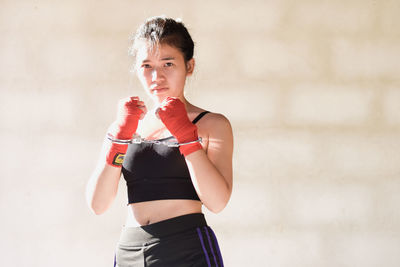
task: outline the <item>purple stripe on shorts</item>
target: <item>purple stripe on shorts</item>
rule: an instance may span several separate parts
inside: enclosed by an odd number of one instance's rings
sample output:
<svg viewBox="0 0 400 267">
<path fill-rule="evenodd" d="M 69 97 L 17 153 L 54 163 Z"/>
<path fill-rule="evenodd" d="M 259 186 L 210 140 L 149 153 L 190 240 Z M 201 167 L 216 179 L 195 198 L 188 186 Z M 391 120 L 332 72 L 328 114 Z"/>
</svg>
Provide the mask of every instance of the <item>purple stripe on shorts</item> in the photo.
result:
<svg viewBox="0 0 400 267">
<path fill-rule="evenodd" d="M 218 267 L 218 266 L 215 254 L 214 253 L 214 252 L 211 241 L 207 227 L 205 226 L 204 228 L 206 233 L 209 244 L 211 251 L 211 252 L 213 256 L 216 267 Z"/>
<path fill-rule="evenodd" d="M 205 253 L 207 263 L 209 267 L 211 267 L 210 260 L 208 256 L 208 254 L 204 245 L 202 234 L 200 228 L 197 228 L 198 235 L 203 249 L 204 255 Z"/>
<path fill-rule="evenodd" d="M 215 242 L 215 244 L 214 242 L 216 248 L 219 259 L 220 259 L 221 267 L 224 267 L 223 260 L 220 250 L 217 239 L 212 229 L 210 227 L 210 231 L 213 238 Z"/>
</svg>

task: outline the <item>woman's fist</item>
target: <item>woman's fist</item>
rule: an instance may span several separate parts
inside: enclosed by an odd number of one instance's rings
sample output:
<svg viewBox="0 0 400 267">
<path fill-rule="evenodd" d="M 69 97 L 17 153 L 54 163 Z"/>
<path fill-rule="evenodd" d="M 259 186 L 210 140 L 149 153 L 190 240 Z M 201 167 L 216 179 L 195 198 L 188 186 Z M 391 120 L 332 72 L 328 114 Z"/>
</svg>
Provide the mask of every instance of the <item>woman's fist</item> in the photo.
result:
<svg viewBox="0 0 400 267">
<path fill-rule="evenodd" d="M 127 139 L 131 139 L 134 133 L 137 131 L 138 121 L 144 117 L 147 111 L 146 107 L 143 101 L 140 101 L 138 97 L 130 97 L 126 98 L 120 100 L 118 104 L 118 108 L 116 121 L 113 124 L 110 132 L 115 138 L 120 139 L 126 140 Z"/>
<path fill-rule="evenodd" d="M 126 140 L 130 140 L 133 136 L 137 129 L 139 120 L 143 118 L 147 111 L 146 107 L 144 102 L 140 101 L 138 97 L 131 97 L 120 100 L 118 104 L 117 118 L 111 126 L 109 130 L 109 134 L 116 139 Z M 106 156 L 106 162 L 110 165 L 117 167 L 121 167 L 129 144 L 122 144 L 112 143 L 112 144 Z"/>
<path fill-rule="evenodd" d="M 158 115 L 166 127 L 177 140 L 180 143 L 186 143 L 198 140 L 197 127 L 189 120 L 185 106 L 178 98 L 168 97 L 161 104 L 158 110 Z M 191 143 L 193 144 L 181 145 L 179 148 L 182 154 L 186 156 L 193 152 L 198 150 L 203 147 L 198 143 Z"/>
</svg>

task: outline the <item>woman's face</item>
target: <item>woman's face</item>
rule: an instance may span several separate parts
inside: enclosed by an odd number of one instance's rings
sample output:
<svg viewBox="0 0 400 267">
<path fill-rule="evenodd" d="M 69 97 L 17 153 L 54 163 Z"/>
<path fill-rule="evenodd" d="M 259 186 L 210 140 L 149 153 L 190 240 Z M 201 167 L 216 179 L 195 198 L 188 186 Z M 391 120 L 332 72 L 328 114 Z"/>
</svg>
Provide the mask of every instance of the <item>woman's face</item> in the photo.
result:
<svg viewBox="0 0 400 267">
<path fill-rule="evenodd" d="M 177 97 L 184 101 L 184 89 L 186 77 L 193 73 L 194 65 L 194 59 L 192 59 L 185 64 L 183 54 L 176 48 L 166 44 L 162 44 L 155 49 L 149 49 L 147 44 L 142 44 L 137 51 L 136 64 L 137 76 L 146 91 L 154 101 L 160 103 L 167 97 Z"/>
</svg>

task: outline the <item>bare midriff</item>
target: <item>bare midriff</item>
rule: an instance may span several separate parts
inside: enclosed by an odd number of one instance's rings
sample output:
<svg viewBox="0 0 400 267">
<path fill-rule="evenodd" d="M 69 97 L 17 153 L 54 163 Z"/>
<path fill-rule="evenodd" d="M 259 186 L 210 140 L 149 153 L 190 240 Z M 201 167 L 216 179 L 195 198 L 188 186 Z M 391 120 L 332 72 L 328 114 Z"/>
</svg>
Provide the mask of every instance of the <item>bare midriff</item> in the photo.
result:
<svg viewBox="0 0 400 267">
<path fill-rule="evenodd" d="M 134 227 L 146 225 L 158 222 L 182 215 L 194 213 L 202 213 L 202 204 L 200 201 L 192 200 L 186 200 L 178 199 L 176 200 L 158 200 L 129 204 L 127 217 L 125 225 L 127 227 Z"/>
</svg>

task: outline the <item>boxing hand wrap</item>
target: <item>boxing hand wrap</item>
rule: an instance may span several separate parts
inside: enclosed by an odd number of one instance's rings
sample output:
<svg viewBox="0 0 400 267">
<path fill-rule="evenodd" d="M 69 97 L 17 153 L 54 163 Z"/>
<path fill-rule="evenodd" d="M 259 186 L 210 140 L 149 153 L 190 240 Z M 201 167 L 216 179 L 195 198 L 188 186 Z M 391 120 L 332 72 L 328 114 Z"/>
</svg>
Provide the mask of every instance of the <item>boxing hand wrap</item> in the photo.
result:
<svg viewBox="0 0 400 267">
<path fill-rule="evenodd" d="M 167 97 L 160 106 L 158 111 L 158 115 L 164 124 L 174 137 L 177 139 L 178 143 L 186 143 L 198 140 L 198 135 L 197 126 L 192 123 L 188 118 L 186 109 L 184 103 L 177 98 Z M 186 156 L 198 150 L 202 149 L 201 144 L 197 142 L 189 144 L 182 145 L 179 147 L 180 153 Z"/>
<path fill-rule="evenodd" d="M 112 143 L 112 144 L 106 156 L 106 162 L 110 165 L 116 167 L 121 167 L 124 160 L 125 155 L 128 147 L 128 144 L 120 144 Z"/>
<path fill-rule="evenodd" d="M 112 138 L 124 140 L 130 140 L 137 129 L 139 120 L 143 112 L 138 103 L 139 101 L 138 97 L 132 97 L 130 98 L 122 99 L 118 105 L 117 117 L 115 122 L 111 126 L 108 133 Z M 121 167 L 129 144 L 122 144 L 112 143 L 110 148 L 106 156 L 106 162 L 110 165 L 117 167 Z"/>
</svg>

